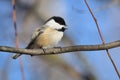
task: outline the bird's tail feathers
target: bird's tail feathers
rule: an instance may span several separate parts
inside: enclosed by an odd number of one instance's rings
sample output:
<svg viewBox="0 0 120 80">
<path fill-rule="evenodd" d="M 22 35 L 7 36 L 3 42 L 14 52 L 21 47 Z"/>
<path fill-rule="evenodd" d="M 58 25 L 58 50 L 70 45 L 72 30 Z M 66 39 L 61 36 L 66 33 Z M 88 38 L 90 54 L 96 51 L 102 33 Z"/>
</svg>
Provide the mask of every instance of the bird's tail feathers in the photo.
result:
<svg viewBox="0 0 120 80">
<path fill-rule="evenodd" d="M 15 56 L 14 54 L 12 58 L 15 59 L 16 59 L 22 55 L 23 54 L 15 54 Z"/>
</svg>

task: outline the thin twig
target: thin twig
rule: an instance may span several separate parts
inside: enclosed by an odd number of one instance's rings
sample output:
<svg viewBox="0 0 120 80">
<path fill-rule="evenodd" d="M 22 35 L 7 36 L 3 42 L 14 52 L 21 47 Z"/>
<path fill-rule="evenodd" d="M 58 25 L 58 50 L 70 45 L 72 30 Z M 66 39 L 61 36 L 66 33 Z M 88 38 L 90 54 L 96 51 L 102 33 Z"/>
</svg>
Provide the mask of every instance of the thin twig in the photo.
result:
<svg viewBox="0 0 120 80">
<path fill-rule="evenodd" d="M 19 47 L 19 43 L 17 30 L 16 17 L 16 9 L 15 0 L 12 0 L 13 12 L 13 20 L 15 32 L 15 44 L 17 48 Z M 20 57 L 19 61 L 20 69 L 22 76 L 22 80 L 25 80 L 24 71 L 23 70 L 22 61 Z"/>
<path fill-rule="evenodd" d="M 118 47 L 120 46 L 120 40 L 117 41 L 105 44 L 101 44 L 100 46 L 100 44 L 96 45 L 79 45 L 75 46 L 61 47 L 53 48 L 45 49 L 45 53 L 44 54 L 43 49 L 23 49 L 10 47 L 4 46 L 0 46 L 0 51 L 7 52 L 18 53 L 18 54 L 22 53 L 20 54 L 33 55 L 47 55 L 56 54 L 60 54 L 69 52 L 82 51 L 93 51 L 104 50 L 113 48 Z"/>
<path fill-rule="evenodd" d="M 98 32 L 100 36 L 100 38 L 103 44 L 105 44 L 105 42 L 103 38 L 98 24 L 97 20 L 94 15 L 88 4 L 86 0 L 83 1 L 85 2 L 87 7 L 91 14 L 95 22 Z M 120 75 L 118 70 L 110 54 L 108 49 L 106 49 L 107 54 L 112 63 L 117 74 L 120 80 Z"/>
</svg>

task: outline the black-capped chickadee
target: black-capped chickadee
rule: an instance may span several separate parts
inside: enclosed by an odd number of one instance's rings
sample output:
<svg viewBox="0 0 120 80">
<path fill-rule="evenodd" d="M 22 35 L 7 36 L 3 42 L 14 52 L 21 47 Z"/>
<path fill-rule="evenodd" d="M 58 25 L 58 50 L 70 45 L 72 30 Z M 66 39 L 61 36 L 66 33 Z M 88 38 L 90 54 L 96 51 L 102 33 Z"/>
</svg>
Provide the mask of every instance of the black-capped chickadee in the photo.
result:
<svg viewBox="0 0 120 80">
<path fill-rule="evenodd" d="M 56 46 L 63 36 L 64 32 L 66 29 L 66 24 L 63 18 L 56 16 L 52 16 L 54 17 L 49 18 L 42 27 L 39 28 L 35 30 L 35 31 L 32 36 L 32 38 L 30 42 L 26 48 L 27 49 L 36 49 L 43 48 L 41 49 L 51 48 Z M 13 56 L 13 59 L 15 59 L 19 57 L 20 55 L 21 57 L 21 54 L 17 54 Z"/>
</svg>

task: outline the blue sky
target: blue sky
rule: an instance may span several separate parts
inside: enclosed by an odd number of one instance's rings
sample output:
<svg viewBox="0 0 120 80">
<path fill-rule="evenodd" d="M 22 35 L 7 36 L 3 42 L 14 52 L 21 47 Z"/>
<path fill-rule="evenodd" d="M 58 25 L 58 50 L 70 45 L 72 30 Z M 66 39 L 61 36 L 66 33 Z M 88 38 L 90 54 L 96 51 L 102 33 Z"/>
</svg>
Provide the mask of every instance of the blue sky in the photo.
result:
<svg viewBox="0 0 120 80">
<path fill-rule="evenodd" d="M 70 0 L 72 1 L 66 0 L 64 3 L 66 4 L 67 8 L 66 7 L 67 13 L 64 17 L 66 21 L 68 26 L 68 30 L 66 33 L 71 37 L 74 42 L 74 44 L 79 45 L 99 44 L 101 44 L 102 43 L 99 36 L 95 23 L 85 4 L 83 0 Z M 118 40 L 120 39 L 119 34 L 119 25 L 115 25 L 117 20 L 120 20 L 115 16 L 120 16 L 116 13 L 120 13 L 120 12 L 118 8 L 120 6 L 113 6 L 109 8 L 101 10 L 102 11 L 95 12 L 96 9 L 110 1 L 108 0 L 106 0 L 106 2 L 92 0 L 87 0 L 89 4 L 89 5 L 93 11 L 100 27 L 105 42 L 109 42 L 113 41 Z M 97 77 L 97 80 L 119 80 L 113 67 L 107 55 L 106 56 L 106 51 L 84 51 L 86 52 L 82 52 L 82 53 L 87 59 L 92 68 L 93 71 Z M 0 46 L 14 46 L 14 31 L 12 19 L 12 9 L 11 2 L 2 0 L 1 2 L 0 0 L 0 26 L 1 24 L 0 31 Z M 0 64 L 0 71 L 4 70 L 5 64 L 8 60 L 9 69 L 8 74 L 8 80 L 15 80 L 17 77 L 17 80 L 21 80 L 21 74 L 19 70 L 19 67 L 18 60 L 12 60 L 11 58 L 11 54 L 4 53 L 0 52 L 1 53 L 0 56 L 1 59 Z M 119 48 L 117 48 L 109 50 L 118 68 L 119 72 L 120 72 L 119 58 L 120 58 Z M 25 72 L 26 80 L 29 80 L 29 72 L 27 68 L 29 64 L 27 63 L 26 59 L 23 59 L 24 68 Z M 65 56 L 68 62 L 69 63 L 73 66 L 77 67 L 78 71 L 79 69 L 76 64 L 77 62 L 74 64 L 72 64 L 68 61 L 72 61 L 71 55 L 68 57 L 66 53 Z M 73 7 L 81 11 L 80 13 L 71 8 Z M 16 69 L 18 70 L 16 73 Z M 0 77 L 1 79 L 1 75 Z"/>
</svg>

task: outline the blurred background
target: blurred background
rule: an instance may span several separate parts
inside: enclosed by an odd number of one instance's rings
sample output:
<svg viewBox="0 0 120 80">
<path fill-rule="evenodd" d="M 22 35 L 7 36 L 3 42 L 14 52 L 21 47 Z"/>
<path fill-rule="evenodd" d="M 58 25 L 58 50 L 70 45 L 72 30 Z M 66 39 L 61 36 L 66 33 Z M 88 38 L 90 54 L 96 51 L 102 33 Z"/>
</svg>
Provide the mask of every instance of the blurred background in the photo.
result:
<svg viewBox="0 0 120 80">
<path fill-rule="evenodd" d="M 119 80 L 119 79 L 106 53 L 106 51 L 84 51 L 82 52 L 76 52 L 72 53 L 55 55 L 47 56 L 35 56 L 33 57 L 25 55 L 22 55 L 20 59 L 14 60 L 11 58 L 14 53 L 10 54 L 6 52 L 0 52 L 0 80 L 23 80 L 21 75 L 24 75 L 24 80 Z M 29 42 L 31 38 L 32 32 L 38 27 L 43 24 L 46 20 L 52 16 L 60 16 L 64 18 L 67 24 L 68 29 L 65 33 L 65 35 L 62 41 L 58 46 L 84 45 L 96 44 L 100 44 L 102 43 L 99 36 L 95 23 L 84 2 L 84 0 L 16 0 L 17 20 L 17 26 L 19 41 L 19 46 L 20 48 L 24 48 Z M 120 35 L 119 37 L 120 31 L 120 0 L 87 0 L 88 3 L 96 17 L 98 21 L 102 34 L 103 37 L 106 43 L 118 40 L 120 40 Z M 12 17 L 12 4 L 11 0 L 0 0 L 0 46 L 8 46 L 15 47 L 15 40 L 14 27 Z M 120 73 L 120 48 L 115 48 L 109 50 L 112 57 Z M 23 71 L 21 72 L 20 68 L 22 65 Z"/>
</svg>

